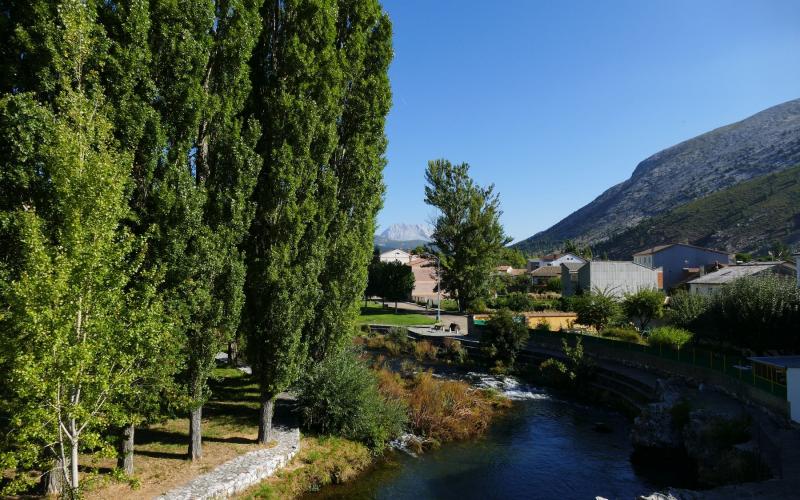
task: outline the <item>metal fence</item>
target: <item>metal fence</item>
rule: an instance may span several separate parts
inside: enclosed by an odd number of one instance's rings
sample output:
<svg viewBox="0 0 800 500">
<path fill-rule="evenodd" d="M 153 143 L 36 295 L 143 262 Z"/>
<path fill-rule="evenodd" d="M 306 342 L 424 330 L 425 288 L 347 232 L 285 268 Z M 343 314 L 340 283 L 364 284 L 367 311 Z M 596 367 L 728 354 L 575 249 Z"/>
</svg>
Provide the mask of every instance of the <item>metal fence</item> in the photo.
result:
<svg viewBox="0 0 800 500">
<path fill-rule="evenodd" d="M 751 361 L 740 356 L 721 353 L 705 349 L 686 347 L 678 350 L 668 346 L 652 346 L 582 334 L 569 332 L 549 332 L 538 330 L 531 330 L 531 338 L 539 337 L 558 338 L 574 341 L 577 337 L 583 340 L 584 345 L 595 345 L 624 351 L 640 353 L 675 362 L 683 363 L 696 367 L 713 371 L 738 380 L 742 383 L 752 386 L 785 400 L 787 396 L 786 384 L 777 380 L 761 377 L 756 374 Z"/>
</svg>

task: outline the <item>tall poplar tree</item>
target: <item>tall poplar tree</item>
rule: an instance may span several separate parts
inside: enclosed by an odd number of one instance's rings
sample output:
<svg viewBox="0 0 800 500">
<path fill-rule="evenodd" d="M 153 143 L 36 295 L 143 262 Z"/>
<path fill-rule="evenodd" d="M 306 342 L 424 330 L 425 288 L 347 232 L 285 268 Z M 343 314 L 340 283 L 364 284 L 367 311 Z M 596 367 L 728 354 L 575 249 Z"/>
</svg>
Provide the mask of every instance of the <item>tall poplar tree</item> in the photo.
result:
<svg viewBox="0 0 800 500">
<path fill-rule="evenodd" d="M 6 417 L 0 462 L 5 470 L 50 469 L 50 492 L 59 492 L 59 477 L 65 481 L 70 494 L 79 490 L 79 452 L 104 446 L 103 430 L 124 420 L 124 411 L 117 403 L 117 394 L 133 383 L 145 352 L 162 341 L 159 325 L 160 304 L 152 287 L 131 287 L 139 241 L 119 224 L 127 215 L 127 195 L 131 158 L 113 138 L 112 112 L 98 75 L 109 43 L 96 17 L 97 3 L 67 0 L 53 8 L 43 7 L 38 26 L 18 26 L 17 35 L 27 29 L 46 34 L 39 52 L 48 65 L 42 65 L 41 82 L 26 81 L 0 100 L 0 125 L 8 134 L 0 138 L 0 150 L 6 153 L 0 185 L 0 226 L 5 244 L 0 261 L 0 290 L 2 341 L 3 398 L 0 413 Z M 7 486 L 9 490 L 24 486 L 32 477 L 19 473 Z M 40 84 L 42 92 L 20 92 L 34 89 Z"/>
<path fill-rule="evenodd" d="M 336 45 L 345 77 L 342 111 L 337 128 L 338 144 L 329 162 L 336 181 L 334 196 L 335 203 L 326 235 L 325 265 L 318 281 L 322 292 L 313 322 L 306 328 L 311 358 L 318 360 L 341 347 L 354 329 L 360 299 L 363 295 L 367 280 L 367 269 L 372 255 L 376 213 L 381 206 L 383 190 L 382 173 L 385 163 L 386 136 L 384 131 L 385 121 L 391 105 L 391 91 L 388 76 L 388 68 L 392 57 L 391 24 L 377 0 L 339 0 Z"/>
<path fill-rule="evenodd" d="M 254 212 L 250 197 L 262 162 L 253 150 L 261 131 L 257 123 L 242 116 L 243 106 L 250 89 L 248 63 L 260 30 L 259 0 L 227 0 L 205 3 L 159 0 L 153 2 L 151 17 L 153 24 L 150 37 L 155 95 L 153 100 L 163 129 L 163 142 L 156 142 L 160 152 L 151 179 L 143 178 L 141 216 L 150 218 L 154 232 L 152 258 L 166 269 L 164 286 L 168 311 L 182 334 L 186 369 L 182 380 L 189 401 L 190 431 L 189 455 L 193 460 L 202 457 L 202 407 L 208 396 L 207 380 L 215 364 L 215 357 L 224 347 L 238 327 L 243 300 L 244 264 L 241 245 Z"/>
<path fill-rule="evenodd" d="M 261 406 L 258 441 L 264 444 L 271 438 L 274 398 L 297 378 L 308 351 L 302 332 L 312 319 L 320 294 L 318 278 L 325 258 L 325 234 L 333 206 L 334 178 L 328 163 L 336 142 L 336 120 L 340 114 L 343 78 L 334 44 L 336 39 L 337 5 L 336 0 L 267 0 L 262 7 L 263 28 L 252 62 L 253 89 L 249 105 L 264 131 L 257 148 L 264 161 L 255 192 L 256 213 L 247 244 L 248 260 L 245 322 L 248 357 L 261 390 Z"/>
<path fill-rule="evenodd" d="M 494 193 L 494 186 L 480 187 L 469 177 L 469 164 L 454 165 L 446 159 L 429 161 L 426 173 L 425 202 L 439 210 L 432 237 L 432 244 L 440 261 L 442 287 L 455 296 L 461 311 L 465 311 L 481 300 L 487 299 L 490 292 L 491 276 L 497 255 L 510 240 L 505 234 L 499 219 L 501 214 L 499 196 Z"/>
</svg>

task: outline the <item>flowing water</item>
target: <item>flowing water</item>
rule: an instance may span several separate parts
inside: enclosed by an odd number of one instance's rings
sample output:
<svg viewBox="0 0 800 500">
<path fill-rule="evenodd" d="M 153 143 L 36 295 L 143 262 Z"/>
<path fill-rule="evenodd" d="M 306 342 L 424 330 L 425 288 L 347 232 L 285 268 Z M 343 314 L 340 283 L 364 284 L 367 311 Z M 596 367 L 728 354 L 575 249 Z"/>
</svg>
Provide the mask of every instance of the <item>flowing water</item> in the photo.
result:
<svg viewBox="0 0 800 500">
<path fill-rule="evenodd" d="M 623 416 L 612 411 L 560 399 L 541 391 L 520 385 L 510 378 L 498 379 L 483 376 L 476 380 L 477 385 L 491 386 L 501 390 L 517 401 L 509 414 L 495 421 L 485 437 L 473 441 L 448 444 L 417 457 L 398 451 L 358 479 L 347 484 L 327 487 L 316 493 L 308 495 L 307 499 L 401 499 L 418 500 L 431 498 L 444 499 L 593 499 L 597 496 L 613 499 L 630 499 L 652 492 L 665 484 L 657 478 L 646 478 L 636 473 L 629 459 L 632 450 L 629 439 L 630 422 Z"/>
</svg>

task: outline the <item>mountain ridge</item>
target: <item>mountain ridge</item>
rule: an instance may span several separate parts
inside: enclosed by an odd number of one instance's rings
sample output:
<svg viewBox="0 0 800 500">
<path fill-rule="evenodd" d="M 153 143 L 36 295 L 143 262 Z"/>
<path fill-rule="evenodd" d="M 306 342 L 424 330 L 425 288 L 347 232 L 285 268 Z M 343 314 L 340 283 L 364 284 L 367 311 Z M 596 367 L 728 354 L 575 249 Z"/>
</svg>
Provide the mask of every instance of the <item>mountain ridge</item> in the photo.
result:
<svg viewBox="0 0 800 500">
<path fill-rule="evenodd" d="M 722 126 L 655 153 L 638 164 L 629 179 L 611 187 L 587 204 L 549 228 L 515 244 L 515 248 L 530 252 L 555 250 L 567 239 L 583 245 L 596 245 L 609 239 L 644 220 L 667 212 L 674 208 L 751 179 L 784 170 L 800 163 L 800 98 L 768 108 L 737 122 Z"/>
</svg>

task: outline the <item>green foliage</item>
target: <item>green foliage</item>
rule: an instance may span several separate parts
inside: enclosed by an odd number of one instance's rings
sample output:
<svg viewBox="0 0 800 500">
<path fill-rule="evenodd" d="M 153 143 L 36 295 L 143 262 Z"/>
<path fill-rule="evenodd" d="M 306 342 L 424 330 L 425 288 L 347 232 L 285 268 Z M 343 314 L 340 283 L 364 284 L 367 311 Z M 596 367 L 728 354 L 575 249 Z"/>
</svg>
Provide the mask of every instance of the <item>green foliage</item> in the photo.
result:
<svg viewBox="0 0 800 500">
<path fill-rule="evenodd" d="M 551 292 L 560 293 L 562 292 L 562 283 L 560 277 L 553 277 L 548 280 L 545 287 L 546 290 Z"/>
<path fill-rule="evenodd" d="M 525 312 L 534 310 L 536 302 L 529 294 L 520 292 L 513 292 L 497 300 L 501 308 L 504 307 L 516 312 Z"/>
<path fill-rule="evenodd" d="M 643 289 L 625 296 L 622 303 L 622 307 L 625 314 L 628 318 L 637 321 L 642 330 L 646 329 L 651 321 L 663 317 L 664 311 L 664 303 L 665 297 L 664 293 L 658 290 L 650 289 Z"/>
<path fill-rule="evenodd" d="M 395 399 L 389 400 L 379 393 L 377 376 L 358 359 L 357 353 L 350 351 L 344 351 L 329 356 L 320 362 L 312 365 L 305 376 L 301 379 L 298 388 L 298 404 L 304 425 L 308 428 L 324 434 L 333 434 L 365 443 L 376 451 L 382 450 L 388 441 L 402 432 L 407 420 L 407 408 L 402 401 Z"/>
<path fill-rule="evenodd" d="M 713 334 L 718 339 L 723 339 L 743 347 L 747 347 L 760 351 L 768 349 L 788 349 L 795 350 L 800 348 L 800 338 L 796 335 L 797 327 L 800 323 L 800 292 L 794 278 L 775 275 L 765 275 L 740 278 L 725 286 L 714 296 L 704 322 L 707 327 L 704 332 Z"/>
<path fill-rule="evenodd" d="M 679 349 L 692 340 L 693 336 L 692 332 L 679 328 L 668 326 L 654 328 L 647 338 L 648 343 L 653 346 L 661 345 Z"/>
<path fill-rule="evenodd" d="M 527 265 L 527 259 L 525 255 L 516 248 L 503 246 L 500 250 L 497 257 L 496 265 L 507 265 L 517 269 L 524 269 Z"/>
<path fill-rule="evenodd" d="M 542 319 L 537 322 L 535 326 L 536 330 L 545 331 L 549 331 L 551 330 L 551 326 L 549 322 L 546 319 Z"/>
<path fill-rule="evenodd" d="M 527 325 L 524 317 L 512 314 L 508 309 L 503 309 L 493 314 L 486 324 L 482 337 L 482 342 L 489 348 L 491 356 L 511 367 L 514 363 L 516 356 L 526 343 L 528 339 Z"/>
<path fill-rule="evenodd" d="M 563 361 L 551 357 L 539 365 L 539 371 L 544 380 L 548 384 L 561 389 L 572 391 L 583 391 L 587 389 L 595 375 L 595 368 L 593 363 L 584 357 L 584 352 L 581 340 L 579 337 L 574 346 L 570 346 L 566 340 L 562 340 L 562 348 L 564 355 Z"/>
<path fill-rule="evenodd" d="M 479 300 L 486 300 L 491 291 L 491 279 L 497 256 L 510 240 L 505 234 L 499 219 L 501 214 L 499 198 L 494 192 L 494 186 L 483 187 L 476 185 L 470 177 L 468 164 L 453 165 L 447 160 L 442 159 L 428 162 L 426 174 L 425 202 L 440 211 L 435 223 L 431 246 L 436 248 L 441 264 L 441 286 L 459 301 L 459 310 L 473 309 Z"/>
<path fill-rule="evenodd" d="M 629 342 L 638 343 L 642 340 L 641 335 L 636 330 L 628 328 L 613 327 L 609 327 L 602 330 L 600 333 L 603 337 L 613 338 Z"/>
<path fill-rule="evenodd" d="M 571 306 L 577 314 L 577 322 L 581 324 L 594 327 L 597 331 L 601 331 L 605 326 L 610 324 L 622 315 L 622 311 L 620 305 L 614 297 L 608 294 L 597 291 L 590 293 L 586 293 L 580 296 L 574 297 L 571 301 Z"/>
<path fill-rule="evenodd" d="M 381 296 L 387 299 L 396 301 L 408 298 L 413 290 L 415 281 L 413 272 L 410 266 L 394 261 L 386 263 L 382 263 L 384 269 L 380 274 L 382 282 L 381 289 Z"/>
<path fill-rule="evenodd" d="M 443 346 L 441 350 L 441 356 L 446 362 L 457 364 L 462 364 L 466 362 L 468 355 L 467 351 L 459 340 L 448 337 L 443 340 Z"/>
<path fill-rule="evenodd" d="M 388 75 L 388 67 L 392 57 L 391 25 L 378 0 L 339 0 L 336 43 L 343 73 L 343 89 L 341 114 L 337 126 L 337 144 L 330 161 L 335 183 L 335 194 L 324 194 L 336 199 L 326 234 L 325 262 L 319 278 L 319 287 L 326 292 L 319 297 L 314 320 L 306 330 L 311 355 L 317 360 L 344 346 L 358 315 L 358 303 L 364 292 L 373 242 L 376 214 L 381 205 L 383 192 L 382 171 L 386 161 L 384 156 L 387 142 L 384 131 L 385 121 L 391 105 L 391 93 Z"/>
<path fill-rule="evenodd" d="M 704 296 L 696 294 L 691 294 L 683 289 L 670 296 L 669 307 L 666 313 L 666 317 L 669 323 L 680 328 L 693 329 L 708 309 L 710 305 L 709 300 Z"/>
</svg>

